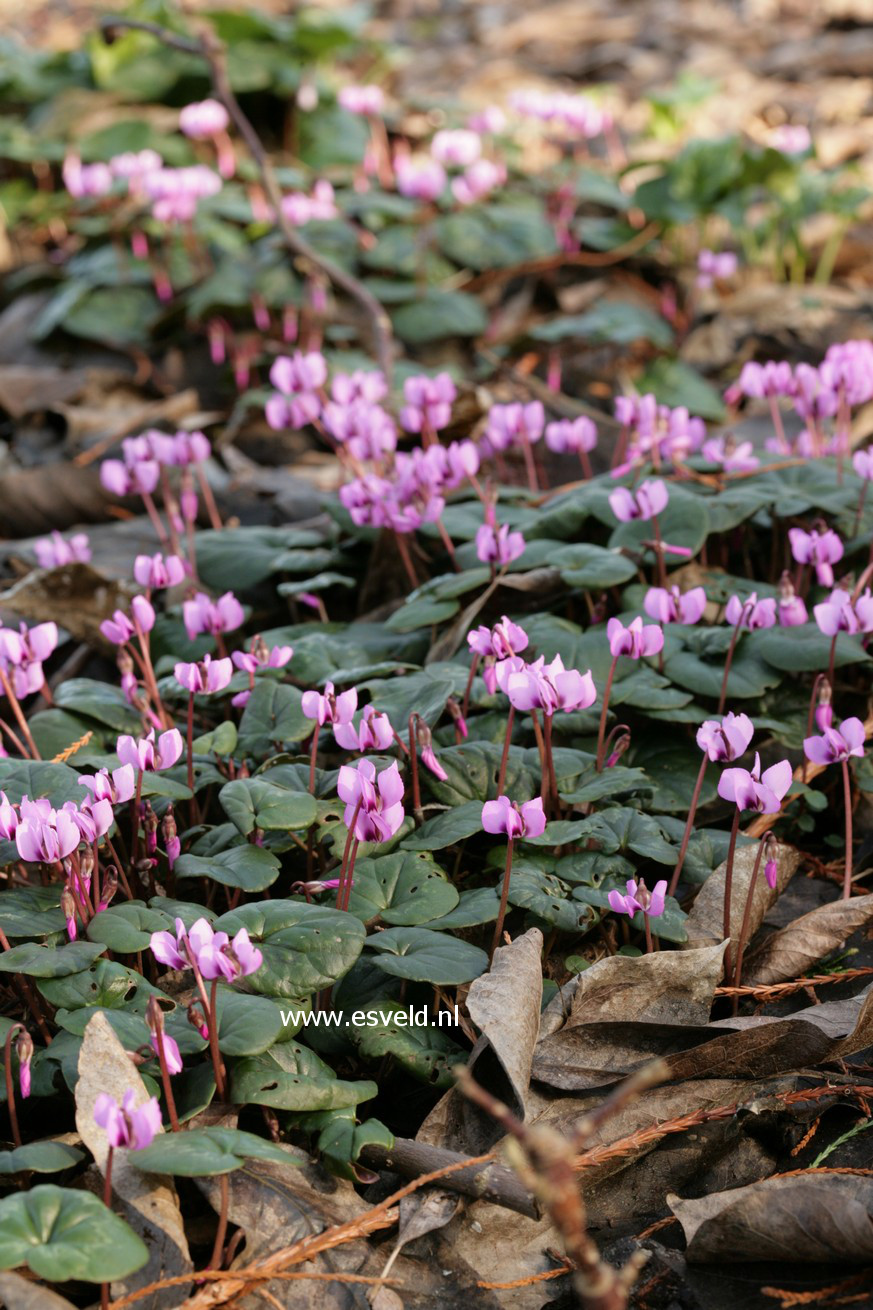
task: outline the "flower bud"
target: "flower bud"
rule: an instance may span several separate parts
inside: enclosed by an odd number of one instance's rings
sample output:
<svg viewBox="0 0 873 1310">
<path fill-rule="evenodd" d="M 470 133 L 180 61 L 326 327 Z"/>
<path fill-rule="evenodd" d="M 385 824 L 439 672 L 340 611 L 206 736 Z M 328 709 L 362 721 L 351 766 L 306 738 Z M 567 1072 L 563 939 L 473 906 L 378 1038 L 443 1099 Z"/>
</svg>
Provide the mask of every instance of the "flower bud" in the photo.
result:
<svg viewBox="0 0 873 1310">
<path fill-rule="evenodd" d="M 117 891 L 119 882 L 117 868 L 111 864 L 104 869 L 100 899 L 97 909 L 99 913 L 108 908 Z"/>
<path fill-rule="evenodd" d="M 16 1041 L 16 1053 L 19 1063 L 19 1086 L 22 1099 L 27 1099 L 31 1093 L 31 1062 L 34 1051 L 34 1045 L 32 1039 L 26 1029 L 22 1028 L 19 1032 Z"/>
<path fill-rule="evenodd" d="M 72 893 L 66 885 L 61 894 L 61 908 L 66 922 L 66 926 L 68 937 L 71 942 L 76 940 L 77 935 L 76 910 L 76 905 Z"/>
</svg>

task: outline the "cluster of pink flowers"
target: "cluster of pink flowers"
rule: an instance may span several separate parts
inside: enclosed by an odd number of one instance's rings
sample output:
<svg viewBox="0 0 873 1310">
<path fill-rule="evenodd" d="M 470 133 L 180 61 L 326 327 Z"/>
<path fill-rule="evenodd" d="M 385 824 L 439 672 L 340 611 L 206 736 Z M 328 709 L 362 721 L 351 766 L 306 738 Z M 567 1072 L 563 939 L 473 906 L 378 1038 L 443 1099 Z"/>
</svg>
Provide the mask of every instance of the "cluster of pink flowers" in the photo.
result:
<svg viewBox="0 0 873 1310">
<path fill-rule="evenodd" d="M 705 247 L 698 255 L 696 284 L 699 289 L 708 289 L 717 281 L 726 281 L 736 273 L 738 265 L 736 253 L 728 251 L 717 253 Z"/>
<path fill-rule="evenodd" d="M 613 121 L 611 115 L 589 97 L 585 95 L 535 89 L 522 89 L 510 94 L 509 102 L 512 109 L 523 118 L 533 119 L 564 130 L 567 134 L 575 138 L 592 139 L 609 130 Z"/>
<path fill-rule="evenodd" d="M 658 402 L 654 394 L 648 393 L 641 396 L 617 396 L 615 400 L 615 416 L 630 436 L 626 462 L 615 471 L 618 475 L 634 464 L 650 459 L 659 459 L 670 462 L 682 460 L 701 446 L 706 434 L 705 424 L 702 419 L 691 416 L 684 406 L 673 408 Z"/>
<path fill-rule="evenodd" d="M 341 107 L 348 112 L 361 116 L 370 117 L 379 115 L 384 111 L 385 99 L 384 94 L 380 87 L 374 84 L 352 85 L 341 88 L 337 95 L 337 100 Z"/>
<path fill-rule="evenodd" d="M 189 640 L 193 641 L 200 635 L 206 633 L 216 636 L 236 630 L 242 626 L 245 620 L 243 607 L 232 592 L 228 591 L 215 600 L 200 591 L 183 603 L 183 621 Z"/>
<path fill-rule="evenodd" d="M 18 632 L 10 628 L 0 628 L 0 668 L 17 698 L 21 699 L 40 690 L 45 685 L 44 663 L 55 650 L 58 643 L 58 629 L 54 622 L 46 622 L 28 628 L 26 624 L 20 624 Z"/>
<path fill-rule="evenodd" d="M 34 544 L 34 550 L 39 566 L 44 569 L 58 568 L 76 562 L 88 563 L 92 557 L 88 535 L 84 533 L 76 534 L 65 540 L 59 532 L 53 531 L 50 537 L 38 539 Z"/>
<path fill-rule="evenodd" d="M 205 918 L 199 918 L 188 931 L 178 917 L 175 922 L 175 936 L 167 930 L 153 933 L 150 940 L 150 947 L 156 959 L 171 969 L 194 969 L 201 977 L 211 981 L 216 979 L 231 983 L 258 970 L 263 962 L 263 953 L 252 944 L 247 930 L 241 927 L 231 940 L 226 932 L 216 932 Z"/>
<path fill-rule="evenodd" d="M 312 221 L 328 221 L 339 217 L 333 186 L 326 179 L 319 179 L 314 185 L 310 194 L 302 192 L 293 192 L 283 197 L 281 204 L 282 215 L 294 226 L 303 226 Z"/>
<path fill-rule="evenodd" d="M 270 370 L 270 380 L 276 391 L 266 402 L 265 411 L 268 424 L 278 431 L 287 428 L 300 428 L 320 417 L 323 402 L 320 393 L 327 379 L 327 365 L 322 354 L 316 351 L 305 353 L 297 351 L 291 357 L 281 356 L 275 360 Z"/>
<path fill-rule="evenodd" d="M 378 773 L 370 760 L 360 759 L 356 766 L 345 765 L 340 768 L 337 788 L 339 797 L 345 803 L 344 822 L 358 841 L 380 843 L 388 840 L 396 834 L 402 824 L 405 812 L 403 807 L 404 787 L 396 762 Z"/>
<path fill-rule="evenodd" d="M 484 659 L 483 676 L 487 691 L 493 695 L 497 689 L 499 675 L 498 671 L 503 662 L 512 659 L 526 649 L 529 643 L 528 634 L 505 615 L 490 629 L 483 625 L 467 634 L 467 641 L 474 656 Z"/>
<path fill-rule="evenodd" d="M 14 840 L 21 859 L 28 862 L 52 864 L 64 860 L 75 852 L 82 841 L 91 844 L 108 831 L 114 821 L 111 801 L 88 796 L 79 807 L 71 800 L 59 808 L 53 807 L 48 799 L 31 800 L 25 795 L 17 805 L 10 802 L 4 792 L 0 792 L 0 836 L 7 840 Z"/>
<path fill-rule="evenodd" d="M 609 504 L 619 522 L 628 522 L 636 520 L 648 520 L 663 512 L 669 502 L 669 491 L 662 479 L 646 479 L 634 490 L 623 487 L 617 487 L 609 494 Z"/>
</svg>

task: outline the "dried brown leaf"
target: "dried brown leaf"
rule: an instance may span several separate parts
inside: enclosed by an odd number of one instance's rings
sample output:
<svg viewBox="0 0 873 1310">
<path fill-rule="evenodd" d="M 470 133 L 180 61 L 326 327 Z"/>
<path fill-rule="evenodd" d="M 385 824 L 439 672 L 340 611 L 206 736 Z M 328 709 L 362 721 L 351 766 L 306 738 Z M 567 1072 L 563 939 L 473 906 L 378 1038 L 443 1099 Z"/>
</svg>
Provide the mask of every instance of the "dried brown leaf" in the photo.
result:
<svg viewBox="0 0 873 1310">
<path fill-rule="evenodd" d="M 100 631 L 99 624 L 117 608 L 127 608 L 132 592 L 118 581 L 105 577 L 90 564 L 76 562 L 49 570 L 35 569 L 0 595 L 0 606 L 32 623 L 54 621 L 67 630 L 75 640 L 101 647 L 108 651 L 112 649 Z"/>
<path fill-rule="evenodd" d="M 750 1185 L 687 1201 L 670 1194 L 667 1200 L 683 1227 L 688 1245 L 685 1258 L 690 1262 L 788 1261 L 792 1263 L 869 1262 L 873 1259 L 873 1179 L 848 1175 L 810 1173 L 806 1176 L 770 1178 Z"/>
<path fill-rule="evenodd" d="M 816 908 L 769 937 L 754 953 L 749 955 L 743 971 L 743 985 L 761 985 L 777 983 L 808 975 L 814 965 L 839 947 L 856 931 L 873 919 L 873 893 L 848 900 L 837 900 Z"/>
<path fill-rule="evenodd" d="M 721 975 L 725 943 L 682 952 L 663 951 L 635 958 L 617 955 L 601 959 L 579 977 L 567 1028 L 589 1023 L 630 1020 L 637 1022 L 702 1025 L 708 1022 L 716 988 Z"/>
<path fill-rule="evenodd" d="M 708 946 L 724 940 L 724 902 L 726 863 L 722 863 L 714 871 L 700 889 L 686 923 L 687 939 L 686 949 Z M 753 900 L 749 931 L 752 936 L 761 923 L 767 911 L 785 888 L 800 864 L 801 854 L 791 847 L 777 843 L 773 853 L 777 866 L 777 879 L 775 888 L 771 889 L 760 870 Z M 756 844 L 736 849 L 733 867 L 731 906 L 731 926 L 733 935 L 738 936 L 745 911 L 757 850 Z"/>
<path fill-rule="evenodd" d="M 533 928 L 508 945 L 497 950 L 490 970 L 471 984 L 467 999 L 467 1008 L 472 1020 L 493 1049 L 509 1080 L 519 1112 L 524 1116 L 533 1054 L 538 1037 L 542 983 L 541 957 L 543 937 L 539 929 Z"/>
<path fill-rule="evenodd" d="M 0 1304 L 7 1310 L 76 1310 L 71 1302 L 43 1285 L 10 1271 L 2 1271 L 0 1275 Z"/>
</svg>

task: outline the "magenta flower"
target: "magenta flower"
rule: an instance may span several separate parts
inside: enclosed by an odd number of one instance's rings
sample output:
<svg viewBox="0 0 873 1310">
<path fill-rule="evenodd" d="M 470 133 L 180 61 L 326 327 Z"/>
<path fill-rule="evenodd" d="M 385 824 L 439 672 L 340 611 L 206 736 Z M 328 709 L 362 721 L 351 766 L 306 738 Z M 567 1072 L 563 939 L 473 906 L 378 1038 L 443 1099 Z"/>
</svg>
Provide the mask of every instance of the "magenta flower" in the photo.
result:
<svg viewBox="0 0 873 1310">
<path fill-rule="evenodd" d="M 383 751 L 389 748 L 394 740 L 394 733 L 387 714 L 377 711 L 373 705 L 369 704 L 364 708 L 361 720 L 356 730 L 352 721 L 338 721 L 333 724 L 333 734 L 336 741 L 343 749 L 363 752 L 371 750 Z"/>
<path fill-rule="evenodd" d="M 790 364 L 784 361 L 777 362 L 771 361 L 762 364 L 749 360 L 742 368 L 738 382 L 741 393 L 748 397 L 759 398 L 785 396 L 793 395 L 794 381 Z"/>
<path fill-rule="evenodd" d="M 433 377 L 426 375 L 417 375 L 406 379 L 403 387 L 404 403 L 399 416 L 401 425 L 408 432 L 419 433 L 426 427 L 436 432 L 447 426 L 451 422 L 452 407 L 457 395 L 456 386 L 450 374 L 443 372 Z"/>
<path fill-rule="evenodd" d="M 189 968 L 191 963 L 187 953 L 187 933 L 182 918 L 176 918 L 175 922 L 176 938 L 168 931 L 159 931 L 152 933 L 150 940 L 150 948 L 156 959 L 161 963 L 174 970 L 181 970 Z"/>
<path fill-rule="evenodd" d="M 183 620 L 190 641 L 203 633 L 215 635 L 233 631 L 242 626 L 245 618 L 243 608 L 232 592 L 228 591 L 215 601 L 203 593 L 198 593 L 191 599 L 183 603 Z"/>
<path fill-rule="evenodd" d="M 860 719 L 853 717 L 842 721 L 839 729 L 829 726 L 825 728 L 822 735 L 811 736 L 804 739 L 804 752 L 810 761 L 817 764 L 825 765 L 846 760 L 851 756 L 863 757 L 865 753 L 864 745 L 865 739 L 864 725 Z"/>
<path fill-rule="evenodd" d="M 290 661 L 293 655 L 293 646 L 276 646 L 268 648 L 260 638 L 255 638 L 250 652 L 234 651 L 231 656 L 233 663 L 239 670 L 253 674 L 260 668 L 282 668 Z"/>
<path fill-rule="evenodd" d="M 868 448 L 855 452 L 852 459 L 853 467 L 858 477 L 865 481 L 873 481 L 873 449 Z"/>
<path fill-rule="evenodd" d="M 101 622 L 100 631 L 109 642 L 114 645 L 124 645 L 134 634 L 135 628 L 122 610 L 116 610 L 111 618 Z"/>
<path fill-rule="evenodd" d="M 477 531 L 475 540 L 477 557 L 481 562 L 504 567 L 522 555 L 526 547 L 525 538 L 520 531 L 510 531 L 509 526 L 505 524 L 498 527 L 492 522 L 486 522 Z"/>
<path fill-rule="evenodd" d="M 338 796 L 345 802 L 344 823 L 353 830 L 356 840 L 366 842 L 383 842 L 389 840 L 399 830 L 404 818 L 403 796 L 404 788 L 396 762 L 377 775 L 375 767 L 370 760 L 361 759 L 356 766 L 341 766 L 338 780 Z"/>
<path fill-rule="evenodd" d="M 444 129 L 436 133 L 431 142 L 431 156 L 446 168 L 466 168 L 480 158 L 482 150 L 481 137 L 474 131 L 467 129 Z"/>
<path fill-rule="evenodd" d="M 739 623 L 741 627 L 751 630 L 770 628 L 776 624 L 776 599 L 768 597 L 758 601 L 757 593 L 753 592 L 744 599 L 734 593 L 728 600 L 725 611 L 725 618 L 728 623 L 735 626 Z"/>
<path fill-rule="evenodd" d="M 384 108 L 384 93 L 378 85 L 372 84 L 346 86 L 337 92 L 337 100 L 341 107 L 348 112 L 361 116 L 369 117 L 381 114 Z"/>
<path fill-rule="evenodd" d="M 174 667 L 174 675 L 178 683 L 192 694 L 202 693 L 209 694 L 218 692 L 227 687 L 233 674 L 233 667 L 230 658 L 214 659 L 207 653 L 201 662 L 178 662 Z"/>
<path fill-rule="evenodd" d="M 656 625 L 644 625 L 641 617 L 637 617 L 626 628 L 617 617 L 610 619 L 607 626 L 607 635 L 611 654 L 615 658 L 626 656 L 635 659 L 655 655 L 663 649 L 664 637 L 662 629 Z"/>
<path fill-rule="evenodd" d="M 136 1092 L 131 1088 L 124 1093 L 121 1107 L 109 1093 L 99 1093 L 95 1101 L 94 1112 L 95 1123 L 106 1131 L 110 1147 L 115 1148 L 123 1147 L 135 1150 L 141 1150 L 148 1146 L 162 1129 L 161 1113 L 157 1097 L 151 1097 L 144 1105 L 136 1107 Z"/>
<path fill-rule="evenodd" d="M 143 555 L 137 556 L 134 563 L 134 577 L 138 584 L 150 590 L 162 589 L 180 584 L 186 578 L 186 567 L 184 562 L 179 556 L 170 555 L 165 558 L 160 552 L 153 556 Z"/>
<path fill-rule="evenodd" d="M 567 419 L 548 423 L 545 428 L 545 441 L 548 448 L 556 453 L 589 453 L 594 450 L 597 444 L 597 430 L 591 419 L 582 416 L 574 420 Z"/>
<path fill-rule="evenodd" d="M 137 739 L 129 735 L 118 736 L 116 751 L 121 762 L 141 772 L 154 771 L 163 771 L 172 767 L 182 755 L 184 747 L 183 739 L 179 730 L 174 728 L 160 734 L 156 743 L 154 728 L 143 738 Z"/>
<path fill-rule="evenodd" d="M 754 734 L 754 725 L 747 715 L 729 712 L 720 720 L 708 720 L 703 722 L 696 735 L 697 744 L 712 762 L 733 761 L 747 750 Z"/>
<path fill-rule="evenodd" d="M 114 459 L 103 461 L 100 468 L 100 482 L 107 491 L 121 499 L 137 495 L 148 496 L 154 492 L 160 479 L 160 466 L 155 460 L 142 460 L 132 465 Z"/>
<path fill-rule="evenodd" d="M 614 913 L 623 913 L 632 918 L 640 910 L 649 918 L 660 917 L 664 912 L 667 887 L 667 880 L 658 881 L 651 893 L 647 888 L 643 880 L 627 880 L 625 895 L 614 889 L 609 891 L 607 900 Z"/>
<path fill-rule="evenodd" d="M 350 724 L 357 708 L 358 692 L 354 687 L 336 696 L 333 682 L 327 681 L 323 694 L 313 690 L 303 692 L 301 703 L 302 712 L 306 718 L 315 720 L 320 727 L 327 723 L 331 725 Z"/>
<path fill-rule="evenodd" d="M 780 581 L 780 592 L 777 608 L 780 627 L 803 626 L 808 620 L 808 612 L 804 601 L 796 593 L 789 574 L 784 572 Z"/>
<path fill-rule="evenodd" d="M 182 1072 L 184 1067 L 178 1045 L 174 1038 L 164 1032 L 163 1037 L 163 1050 L 169 1075 L 174 1075 Z M 159 1055 L 158 1035 L 153 1033 L 150 1039 L 150 1044 L 156 1055 Z"/>
<path fill-rule="evenodd" d="M 459 204 L 467 206 L 481 201 L 497 188 L 504 185 L 507 179 L 506 166 L 501 162 L 486 158 L 480 158 L 468 166 L 462 174 L 452 179 L 451 190 L 455 199 Z"/>
<path fill-rule="evenodd" d="M 504 833 L 510 841 L 520 838 L 541 836 L 544 831 L 546 822 L 541 796 L 520 805 L 512 802 L 504 794 L 495 800 L 486 802 L 483 806 L 482 815 L 482 826 L 485 831 L 494 834 Z"/>
<path fill-rule="evenodd" d="M 704 247 L 699 253 L 697 261 L 697 269 L 696 286 L 701 289 L 708 289 L 712 286 L 714 281 L 728 279 L 734 275 L 738 266 L 737 254 L 729 251 L 716 253 Z"/>
<path fill-rule="evenodd" d="M 813 613 L 820 630 L 826 635 L 834 636 L 841 631 L 852 633 L 873 631 L 873 600 L 869 588 L 853 602 L 849 593 L 843 587 L 837 587 L 826 601 L 814 606 Z"/>
<path fill-rule="evenodd" d="M 447 176 L 441 164 L 436 160 L 426 155 L 398 153 L 394 159 L 395 180 L 398 192 L 402 195 L 428 203 L 437 199 L 445 189 L 447 184 Z"/>
<path fill-rule="evenodd" d="M 566 670 L 559 654 L 547 665 L 543 656 L 532 664 L 524 665 L 521 670 L 509 672 L 504 682 L 503 689 L 516 709 L 527 711 L 541 708 L 545 714 L 551 716 L 558 709 L 568 712 L 588 708 L 595 702 L 597 694 L 591 671 Z"/>
<path fill-rule="evenodd" d="M 617 487 L 609 496 L 609 504 L 619 522 L 627 522 L 637 520 L 648 520 L 662 512 L 668 504 L 669 494 L 666 484 L 661 479 L 650 479 L 642 482 L 635 492 L 625 487 Z"/>
<path fill-rule="evenodd" d="M 192 925 L 187 938 L 191 960 L 195 967 L 206 980 L 221 978 L 230 983 L 240 977 L 249 975 L 257 971 L 263 963 L 263 953 L 252 945 L 247 930 L 241 927 L 231 941 L 226 932 L 215 932 L 206 919 L 201 917 Z"/>
<path fill-rule="evenodd" d="M 67 857 L 77 848 L 81 839 L 79 828 L 68 811 L 63 808 L 56 811 L 46 799 L 31 801 L 24 797 L 20 806 L 20 819 L 15 829 L 14 836 L 19 855 L 26 862 L 52 864 Z"/>
<path fill-rule="evenodd" d="M 274 362 L 270 371 L 270 381 L 277 391 L 267 402 L 265 409 L 267 420 L 272 428 L 281 429 L 288 427 L 299 428 L 313 421 L 321 413 L 321 399 L 317 393 L 327 380 L 327 363 L 319 352 L 303 353 L 297 350 L 292 357 L 280 356 Z"/>
<path fill-rule="evenodd" d="M 224 105 L 212 98 L 189 104 L 179 112 L 179 127 L 183 134 L 192 139 L 207 139 L 212 138 L 226 131 L 229 125 L 229 117 Z"/>
<path fill-rule="evenodd" d="M 503 451 L 525 440 L 535 445 L 542 438 L 545 425 L 545 416 L 543 404 L 537 400 L 525 404 L 517 403 L 493 405 L 488 415 L 485 438 L 494 451 Z"/>
<path fill-rule="evenodd" d="M 521 627 L 513 623 L 504 615 L 501 620 L 490 629 L 483 625 L 467 634 L 467 641 L 474 655 L 484 658 L 483 678 L 489 694 L 494 695 L 498 685 L 497 662 L 509 659 L 527 647 L 529 642 L 528 636 Z M 524 667 L 524 663 L 520 660 L 519 667 Z"/>
<path fill-rule="evenodd" d="M 754 810 L 759 813 L 779 813 L 781 802 L 792 783 L 792 770 L 789 761 L 783 760 L 765 770 L 762 776 L 759 756 L 756 752 L 754 766 L 751 771 L 740 768 L 731 768 L 723 771 L 718 784 L 718 793 L 723 799 L 734 802 L 739 810 Z"/>
<path fill-rule="evenodd" d="M 73 535 L 69 540 L 65 540 L 58 531 L 53 531 L 50 537 L 38 539 L 34 544 L 34 550 L 39 566 L 45 570 L 60 567 L 73 562 L 88 562 L 92 558 L 88 535 L 81 533 Z"/>
<path fill-rule="evenodd" d="M 736 442 L 730 433 L 721 437 L 715 437 L 704 442 L 701 453 L 707 461 L 721 466 L 725 472 L 748 472 L 758 467 L 760 462 L 750 441 Z"/>
<path fill-rule="evenodd" d="M 683 595 L 677 586 L 669 588 L 650 587 L 644 599 L 644 608 L 647 615 L 660 623 L 678 623 L 686 625 L 695 625 L 703 615 L 707 601 L 705 590 L 701 587 L 693 588 Z"/>
<path fill-rule="evenodd" d="M 800 563 L 812 565 L 816 570 L 817 581 L 822 586 L 833 587 L 834 577 L 832 565 L 842 559 L 844 552 L 843 542 L 833 530 L 805 532 L 802 528 L 791 528 L 788 533 L 794 560 Z"/>
</svg>

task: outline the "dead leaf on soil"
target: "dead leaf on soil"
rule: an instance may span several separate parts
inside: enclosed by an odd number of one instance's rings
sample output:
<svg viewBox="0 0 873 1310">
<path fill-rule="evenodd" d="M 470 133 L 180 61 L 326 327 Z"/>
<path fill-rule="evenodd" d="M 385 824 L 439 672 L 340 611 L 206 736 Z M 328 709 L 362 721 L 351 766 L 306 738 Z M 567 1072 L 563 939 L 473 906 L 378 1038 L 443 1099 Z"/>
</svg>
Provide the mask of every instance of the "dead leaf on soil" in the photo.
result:
<svg viewBox="0 0 873 1310">
<path fill-rule="evenodd" d="M 7 1310 L 76 1310 L 71 1302 L 43 1285 L 10 1271 L 2 1271 L 0 1275 L 0 1304 Z"/>
<path fill-rule="evenodd" d="M 126 1151 L 117 1151 L 113 1160 L 112 1181 L 114 1197 L 124 1203 L 124 1217 L 145 1241 L 149 1251 L 149 1262 L 125 1281 L 113 1284 L 113 1296 L 124 1295 L 160 1279 L 185 1274 L 193 1269 L 177 1197 L 170 1179 L 157 1175 L 146 1174 L 129 1162 Z M 110 1093 L 120 1104 L 126 1091 L 133 1089 L 136 1107 L 145 1104 L 149 1095 L 139 1073 L 103 1014 L 98 1011 L 87 1023 L 78 1062 L 79 1078 L 75 1089 L 76 1125 L 86 1147 L 90 1150 L 101 1173 L 105 1174 L 108 1146 L 106 1132 L 94 1123 L 94 1106 L 98 1095 L 103 1092 Z M 180 1288 L 172 1287 L 143 1298 L 137 1303 L 145 1310 L 174 1310 L 180 1299 Z"/>
<path fill-rule="evenodd" d="M 725 943 L 680 953 L 663 951 L 634 958 L 617 955 L 601 959 L 581 975 L 573 999 L 567 1028 L 589 1023 L 631 1019 L 640 1022 L 699 1025 L 708 1023 L 716 989 L 721 975 Z"/>
<path fill-rule="evenodd" d="M 106 578 L 90 564 L 75 562 L 52 570 L 35 569 L 6 591 L 0 594 L 0 607 L 11 611 L 31 623 L 54 621 L 69 632 L 75 640 L 97 646 L 107 651 L 112 649 L 100 631 L 100 623 L 118 608 L 126 609 L 134 592 L 118 581 Z"/>
<path fill-rule="evenodd" d="M 713 872 L 699 891 L 686 922 L 687 940 L 686 950 L 721 943 L 724 938 L 724 898 L 726 862 L 722 862 Z M 757 931 L 767 911 L 785 888 L 801 862 L 801 854 L 791 847 L 778 843 L 773 853 L 777 866 L 777 881 L 774 890 L 769 887 L 761 869 L 754 894 L 750 924 L 750 938 Z M 736 849 L 734 858 L 731 903 L 731 926 L 734 936 L 738 935 L 745 911 L 757 849 L 756 844 Z"/>
<path fill-rule="evenodd" d="M 863 927 L 873 918 L 873 893 L 848 900 L 836 900 L 813 910 L 772 935 L 748 958 L 743 970 L 743 984 L 748 985 L 766 985 L 806 976 L 814 965 L 842 945 L 854 932 Z"/>
<path fill-rule="evenodd" d="M 825 1176 L 812 1172 L 804 1176 L 771 1178 L 748 1186 L 691 1200 L 682 1200 L 673 1194 L 666 1198 L 683 1228 L 688 1245 L 686 1257 L 689 1262 L 705 1263 L 712 1262 L 782 1261 L 812 1263 L 867 1263 L 873 1260 L 873 1178 L 832 1174 Z"/>
</svg>

